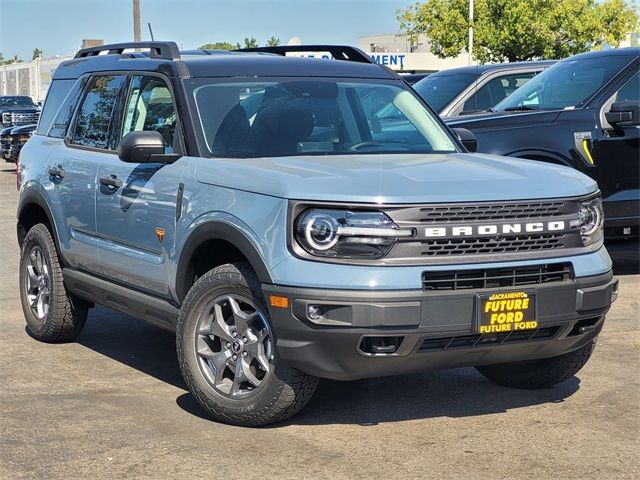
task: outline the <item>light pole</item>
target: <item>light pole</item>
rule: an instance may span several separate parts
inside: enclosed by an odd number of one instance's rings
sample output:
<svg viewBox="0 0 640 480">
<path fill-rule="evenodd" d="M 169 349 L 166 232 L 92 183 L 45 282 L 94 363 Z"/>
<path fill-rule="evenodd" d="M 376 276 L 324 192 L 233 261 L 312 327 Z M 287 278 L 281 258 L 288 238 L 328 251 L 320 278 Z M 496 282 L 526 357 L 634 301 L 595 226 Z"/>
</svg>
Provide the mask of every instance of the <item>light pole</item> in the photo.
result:
<svg viewBox="0 0 640 480">
<path fill-rule="evenodd" d="M 140 17 L 140 0 L 133 0 L 133 18 L 134 40 L 136 42 L 141 42 Z"/>
<path fill-rule="evenodd" d="M 470 67 L 473 63 L 473 58 L 472 54 L 473 46 L 473 30 L 474 8 L 474 0 L 469 0 L 469 14 L 468 18 L 469 22 L 468 43 L 468 62 Z"/>
</svg>

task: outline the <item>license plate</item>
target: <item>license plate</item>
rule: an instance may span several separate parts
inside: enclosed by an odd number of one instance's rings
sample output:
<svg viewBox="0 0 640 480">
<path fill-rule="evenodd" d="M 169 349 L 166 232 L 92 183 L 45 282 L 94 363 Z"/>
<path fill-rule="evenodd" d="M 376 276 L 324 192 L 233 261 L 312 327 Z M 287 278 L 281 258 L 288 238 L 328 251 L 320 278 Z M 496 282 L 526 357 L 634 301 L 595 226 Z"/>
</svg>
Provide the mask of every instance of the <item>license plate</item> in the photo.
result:
<svg viewBox="0 0 640 480">
<path fill-rule="evenodd" d="M 505 292 L 477 295 L 477 312 L 476 331 L 481 334 L 504 333 L 532 330 L 538 328 L 536 301 L 535 293 L 524 291 L 517 292 Z"/>
</svg>

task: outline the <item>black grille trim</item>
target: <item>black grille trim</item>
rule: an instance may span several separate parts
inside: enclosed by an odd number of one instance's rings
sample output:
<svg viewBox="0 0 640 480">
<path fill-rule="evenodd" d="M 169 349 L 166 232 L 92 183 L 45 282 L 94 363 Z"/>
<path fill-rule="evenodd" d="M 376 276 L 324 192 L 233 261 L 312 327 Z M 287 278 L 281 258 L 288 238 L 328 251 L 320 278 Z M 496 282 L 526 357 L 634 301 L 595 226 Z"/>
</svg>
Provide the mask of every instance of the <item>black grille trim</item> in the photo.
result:
<svg viewBox="0 0 640 480">
<path fill-rule="evenodd" d="M 472 334 L 435 338 L 428 338 L 424 340 L 417 352 L 438 351 L 466 348 L 472 348 L 486 346 L 547 340 L 551 339 L 557 334 L 561 327 L 556 325 L 554 326 L 541 327 L 535 330 L 530 331 L 512 332 L 496 334 Z"/>
<path fill-rule="evenodd" d="M 429 240 L 421 242 L 424 249 L 421 253 L 422 256 L 444 256 L 459 255 L 505 253 L 556 249 L 565 248 L 565 234 L 539 234 L 537 235 L 522 235 L 494 238 L 496 237 L 484 237 L 452 239 L 441 239 Z"/>
<path fill-rule="evenodd" d="M 427 206 L 420 209 L 420 222 L 427 223 L 433 223 L 464 222 L 486 220 L 504 220 L 527 219 L 546 217 L 555 217 L 564 215 L 565 203 L 561 201 L 541 202 L 528 202 L 493 204 L 459 205 L 447 206 Z"/>
<path fill-rule="evenodd" d="M 512 287 L 569 281 L 574 279 L 572 264 L 566 263 L 545 264 L 529 266 L 502 267 L 498 268 L 443 271 L 426 271 L 422 273 L 422 286 L 424 291 L 474 289 L 491 288 Z"/>
</svg>

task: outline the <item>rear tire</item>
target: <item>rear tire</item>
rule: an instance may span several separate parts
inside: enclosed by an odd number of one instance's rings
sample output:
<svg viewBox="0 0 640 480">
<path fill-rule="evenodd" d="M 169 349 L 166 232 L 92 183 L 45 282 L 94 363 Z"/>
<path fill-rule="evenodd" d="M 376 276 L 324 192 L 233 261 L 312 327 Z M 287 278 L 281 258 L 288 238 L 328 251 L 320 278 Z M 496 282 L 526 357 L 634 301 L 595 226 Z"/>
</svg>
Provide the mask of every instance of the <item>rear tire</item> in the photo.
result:
<svg viewBox="0 0 640 480">
<path fill-rule="evenodd" d="M 537 389 L 549 387 L 570 379 L 586 364 L 595 349 L 596 339 L 579 349 L 556 357 L 527 362 L 519 362 L 475 367 L 479 372 L 487 378 L 500 385 L 523 389 Z"/>
<path fill-rule="evenodd" d="M 275 347 L 275 336 L 271 329 L 267 310 L 263 297 L 260 283 L 250 265 L 246 261 L 217 267 L 199 278 L 191 288 L 183 304 L 177 327 L 177 350 L 181 371 L 189 389 L 199 404 L 216 420 L 233 425 L 253 427 L 282 421 L 300 411 L 311 398 L 318 384 L 318 379 L 291 367 L 279 360 Z"/>
<path fill-rule="evenodd" d="M 87 303 L 71 295 L 64 286 L 62 270 L 52 236 L 46 225 L 38 224 L 30 229 L 25 238 L 22 247 L 19 271 L 19 279 L 21 302 L 28 329 L 31 336 L 40 341 L 52 343 L 68 342 L 74 340 L 81 332 L 86 320 L 88 309 Z"/>
</svg>

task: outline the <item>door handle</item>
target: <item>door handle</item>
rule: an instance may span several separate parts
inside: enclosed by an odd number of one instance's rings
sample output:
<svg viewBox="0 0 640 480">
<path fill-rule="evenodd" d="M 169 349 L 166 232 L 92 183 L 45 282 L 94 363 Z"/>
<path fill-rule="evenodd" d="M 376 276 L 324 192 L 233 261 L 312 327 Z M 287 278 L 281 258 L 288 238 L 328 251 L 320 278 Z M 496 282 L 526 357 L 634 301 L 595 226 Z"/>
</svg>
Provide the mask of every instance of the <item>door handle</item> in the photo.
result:
<svg viewBox="0 0 640 480">
<path fill-rule="evenodd" d="M 100 184 L 108 187 L 117 189 L 121 187 L 123 182 L 114 175 L 110 175 L 110 176 L 101 177 L 99 180 Z"/>
<path fill-rule="evenodd" d="M 50 176 L 60 179 L 64 178 L 65 174 L 65 170 L 59 165 L 57 167 L 53 167 L 49 168 L 48 172 Z"/>
</svg>

